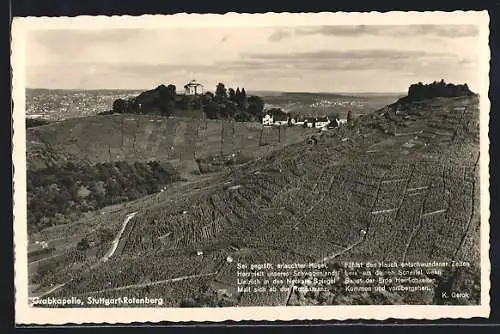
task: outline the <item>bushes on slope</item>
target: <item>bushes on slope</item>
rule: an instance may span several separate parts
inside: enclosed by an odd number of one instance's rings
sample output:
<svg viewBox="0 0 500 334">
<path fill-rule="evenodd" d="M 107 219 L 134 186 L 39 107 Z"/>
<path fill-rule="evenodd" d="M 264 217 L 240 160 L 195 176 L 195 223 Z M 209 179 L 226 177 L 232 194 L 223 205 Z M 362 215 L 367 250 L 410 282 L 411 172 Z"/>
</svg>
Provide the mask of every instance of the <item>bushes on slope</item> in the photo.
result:
<svg viewBox="0 0 500 334">
<path fill-rule="evenodd" d="M 179 175 L 172 168 L 164 167 L 155 161 L 145 163 L 137 162 L 130 164 L 125 162 L 101 163 L 94 166 L 84 165 L 78 166 L 70 162 L 62 166 L 52 167 L 29 172 L 27 181 L 28 199 L 28 227 L 32 232 L 43 228 L 65 222 L 69 218 L 74 217 L 83 212 L 95 210 L 105 206 L 135 199 L 153 193 L 158 192 L 167 184 L 180 180 Z"/>
</svg>

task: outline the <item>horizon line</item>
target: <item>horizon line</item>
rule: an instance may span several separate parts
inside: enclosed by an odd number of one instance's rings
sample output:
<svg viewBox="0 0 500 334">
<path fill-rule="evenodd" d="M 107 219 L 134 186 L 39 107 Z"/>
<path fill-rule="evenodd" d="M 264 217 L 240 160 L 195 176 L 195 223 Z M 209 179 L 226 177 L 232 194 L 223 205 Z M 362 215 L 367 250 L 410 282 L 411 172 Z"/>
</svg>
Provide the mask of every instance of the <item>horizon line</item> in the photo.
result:
<svg viewBox="0 0 500 334">
<path fill-rule="evenodd" d="M 254 90 L 247 90 L 247 92 L 280 93 L 296 93 L 319 94 L 337 94 L 341 95 L 352 94 L 384 94 L 393 95 L 406 94 L 408 91 L 319 91 L 279 90 L 275 90 L 258 89 Z M 25 87 L 26 90 L 47 90 L 78 91 L 139 91 L 144 91 L 153 90 L 157 87 L 148 89 L 142 88 L 56 88 L 34 87 Z"/>
</svg>

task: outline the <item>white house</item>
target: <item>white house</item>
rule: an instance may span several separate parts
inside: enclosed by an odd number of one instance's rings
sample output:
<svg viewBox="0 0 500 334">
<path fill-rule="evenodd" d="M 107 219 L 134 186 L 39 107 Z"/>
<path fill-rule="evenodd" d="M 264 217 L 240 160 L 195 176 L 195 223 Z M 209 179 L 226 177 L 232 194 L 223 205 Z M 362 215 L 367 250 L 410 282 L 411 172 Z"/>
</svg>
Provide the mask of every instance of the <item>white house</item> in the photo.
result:
<svg viewBox="0 0 500 334">
<path fill-rule="evenodd" d="M 343 124 L 347 124 L 347 119 L 336 119 L 337 125 L 339 126 Z"/>
<path fill-rule="evenodd" d="M 301 116 L 294 118 L 293 117 L 291 121 L 293 125 L 302 126 L 304 125 L 306 121 L 304 117 L 299 117 Z"/>
<path fill-rule="evenodd" d="M 326 128 L 332 123 L 328 117 L 302 116 L 296 116 L 292 117 L 287 114 L 279 114 L 267 113 L 262 120 L 263 125 L 268 126 L 274 125 L 281 126 L 285 125 L 300 126 L 306 126 L 309 128 L 315 128 L 319 129 Z M 337 119 L 337 125 L 339 122 Z"/>
<path fill-rule="evenodd" d="M 198 95 L 203 94 L 203 85 L 202 85 L 194 80 L 192 80 L 184 86 L 186 95 Z"/>
<path fill-rule="evenodd" d="M 326 128 L 330 122 L 328 118 L 326 117 L 317 117 L 315 121 L 315 128 Z"/>
<path fill-rule="evenodd" d="M 263 117 L 262 122 L 264 126 L 265 126 L 278 125 L 276 126 L 288 125 L 288 115 L 274 115 L 270 113 L 268 113 Z"/>
<path fill-rule="evenodd" d="M 262 121 L 263 125 L 267 126 L 271 126 L 272 125 L 274 120 L 273 121 L 273 116 L 269 114 L 267 114 L 263 117 Z"/>
</svg>

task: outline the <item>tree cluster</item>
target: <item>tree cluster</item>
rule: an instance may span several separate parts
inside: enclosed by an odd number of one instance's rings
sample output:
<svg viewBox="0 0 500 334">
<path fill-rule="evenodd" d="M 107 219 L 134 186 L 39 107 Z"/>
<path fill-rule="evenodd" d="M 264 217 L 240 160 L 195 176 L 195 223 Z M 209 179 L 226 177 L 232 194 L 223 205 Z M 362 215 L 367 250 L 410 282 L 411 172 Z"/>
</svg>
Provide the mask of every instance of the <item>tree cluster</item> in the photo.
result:
<svg viewBox="0 0 500 334">
<path fill-rule="evenodd" d="M 429 99 L 437 97 L 452 97 L 471 96 L 475 95 L 469 88 L 467 84 L 457 85 L 449 83 L 445 83 L 445 80 L 438 81 L 440 82 L 435 81 L 429 84 L 423 84 L 420 82 L 416 84 L 412 84 L 409 88 L 407 97 L 403 98 L 403 101 L 415 101 Z"/>
<path fill-rule="evenodd" d="M 131 99 L 118 99 L 114 101 L 112 112 L 117 113 L 152 114 L 158 114 L 168 116 L 172 115 L 178 110 L 203 110 L 208 118 L 213 119 L 232 119 L 236 121 L 259 121 L 263 118 L 264 101 L 259 96 L 248 96 L 244 88 L 226 88 L 222 82 L 216 86 L 215 93 L 207 92 L 200 96 L 177 95 L 175 85 L 161 85 L 154 89 L 146 91 Z"/>
<path fill-rule="evenodd" d="M 68 163 L 62 166 L 50 167 L 28 173 L 27 185 L 28 203 L 28 227 L 32 232 L 50 226 L 65 222 L 70 217 L 76 217 L 83 212 L 96 210 L 105 206 L 135 199 L 159 191 L 165 185 L 181 179 L 172 167 L 164 166 L 155 161 L 149 162 L 136 162 L 132 164 L 123 161 L 111 163 L 101 163 L 93 166 Z"/>
<path fill-rule="evenodd" d="M 219 83 L 216 88 L 215 95 L 210 92 L 206 92 L 203 96 L 202 101 L 206 115 L 209 119 L 233 119 L 240 122 L 249 121 L 259 121 L 263 118 L 264 101 L 259 96 L 248 96 L 244 88 L 240 89 L 238 86 L 236 90 L 232 88 L 227 89 L 223 83 Z"/>
<path fill-rule="evenodd" d="M 143 92 L 136 97 L 127 100 L 121 99 L 115 100 L 113 104 L 113 112 L 119 113 L 158 114 L 169 116 L 169 115 L 173 114 L 177 106 L 177 102 L 176 86 L 171 84 L 167 86 L 162 84 L 154 89 Z"/>
<path fill-rule="evenodd" d="M 280 108 L 272 108 L 268 110 L 267 113 L 268 114 L 272 115 L 275 118 L 283 119 L 287 119 L 289 115 Z"/>
</svg>

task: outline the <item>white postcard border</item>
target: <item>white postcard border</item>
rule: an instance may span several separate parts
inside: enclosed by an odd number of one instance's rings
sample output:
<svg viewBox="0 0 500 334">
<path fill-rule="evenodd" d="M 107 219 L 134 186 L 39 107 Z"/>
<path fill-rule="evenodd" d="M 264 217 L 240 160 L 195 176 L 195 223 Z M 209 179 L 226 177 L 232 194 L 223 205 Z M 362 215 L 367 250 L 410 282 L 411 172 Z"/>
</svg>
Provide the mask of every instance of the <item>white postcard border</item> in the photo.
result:
<svg viewBox="0 0 500 334">
<path fill-rule="evenodd" d="M 414 12 L 324 13 L 285 13 L 243 14 L 229 13 L 224 15 L 208 14 L 192 14 L 125 16 L 99 16 L 59 17 L 55 18 L 43 17 L 14 18 L 12 25 L 12 48 L 11 61 L 13 73 L 13 151 L 12 156 L 14 167 L 14 208 L 15 282 L 15 319 L 17 324 L 118 323 L 170 321 L 175 322 L 193 321 L 258 320 L 309 320 L 384 319 L 429 319 L 487 317 L 490 311 L 489 208 L 489 140 L 488 136 L 490 103 L 488 98 L 490 53 L 488 44 L 489 32 L 489 17 L 486 11 L 457 11 L 453 12 Z M 481 306 L 438 306 L 434 305 L 414 306 L 407 305 L 335 306 L 240 307 L 218 308 L 112 308 L 56 309 L 35 308 L 28 305 L 26 199 L 26 143 L 25 116 L 25 37 L 27 31 L 47 29 L 79 29 L 201 27 L 278 27 L 328 25 L 355 25 L 458 24 L 476 24 L 480 26 L 481 69 L 480 110 L 480 127 L 481 255 Z"/>
</svg>

